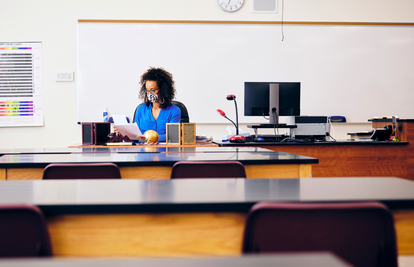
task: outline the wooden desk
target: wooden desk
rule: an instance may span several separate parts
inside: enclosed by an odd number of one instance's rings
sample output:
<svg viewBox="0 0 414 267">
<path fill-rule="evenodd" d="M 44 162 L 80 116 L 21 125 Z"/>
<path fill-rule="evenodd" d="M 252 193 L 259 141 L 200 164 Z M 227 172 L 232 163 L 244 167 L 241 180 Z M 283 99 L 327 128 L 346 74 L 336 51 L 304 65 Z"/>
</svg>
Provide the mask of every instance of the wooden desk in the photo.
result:
<svg viewBox="0 0 414 267">
<path fill-rule="evenodd" d="M 312 170 L 313 177 L 352 177 L 359 176 L 363 177 L 376 176 L 394 176 L 414 180 L 414 120 L 399 120 L 397 127 L 397 136 L 403 142 L 370 142 L 348 141 L 308 143 L 250 143 L 241 145 L 258 146 L 276 151 L 302 155 L 319 159 L 319 164 L 314 166 Z M 222 146 L 235 146 L 235 143 L 217 142 Z"/>
<path fill-rule="evenodd" d="M 42 210 L 46 217 L 55 255 L 61 257 L 74 256 L 78 257 L 91 256 L 121 257 L 138 256 L 205 256 L 209 255 L 224 256 L 235 256 L 241 254 L 243 232 L 246 215 L 251 206 L 260 201 L 322 202 L 355 201 L 380 201 L 389 207 L 393 213 L 396 227 L 399 255 L 414 255 L 414 182 L 396 178 L 358 178 L 271 179 L 227 179 L 151 180 L 58 180 L 36 181 L 0 181 L 0 204 L 11 203 L 26 203 L 36 205 Z"/>
<path fill-rule="evenodd" d="M 112 162 L 118 165 L 121 171 L 121 177 L 127 179 L 170 179 L 172 166 L 179 161 L 215 161 L 238 160 L 245 166 L 247 178 L 310 178 L 312 171 L 312 164 L 318 164 L 318 159 L 269 150 L 261 148 L 242 148 L 200 147 L 145 147 L 105 148 L 101 147 L 95 148 L 78 148 L 78 151 L 73 151 L 66 153 L 15 153 L 5 154 L 0 157 L 0 179 L 7 180 L 27 180 L 42 179 L 44 167 L 51 163 L 79 163 Z"/>
</svg>

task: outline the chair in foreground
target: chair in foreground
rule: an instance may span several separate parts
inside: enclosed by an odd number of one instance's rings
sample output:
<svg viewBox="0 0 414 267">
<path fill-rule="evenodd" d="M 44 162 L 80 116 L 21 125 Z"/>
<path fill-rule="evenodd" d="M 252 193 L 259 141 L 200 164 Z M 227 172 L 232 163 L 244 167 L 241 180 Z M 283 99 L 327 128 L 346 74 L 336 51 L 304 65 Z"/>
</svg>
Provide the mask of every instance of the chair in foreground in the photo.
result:
<svg viewBox="0 0 414 267">
<path fill-rule="evenodd" d="M 120 179 L 121 177 L 120 171 L 117 165 L 112 163 L 91 163 L 69 164 L 57 164 L 53 163 L 45 167 L 43 174 L 43 179 L 83 179 L 81 178 L 90 179 Z"/>
<path fill-rule="evenodd" d="M 363 203 L 258 203 L 252 207 L 247 217 L 243 243 L 243 253 L 295 252 L 304 251 L 331 251 L 343 259 L 356 266 L 368 267 L 372 266 L 397 267 L 397 260 L 396 239 L 392 215 L 386 207 L 380 203 L 374 202 L 367 202 Z"/>
<path fill-rule="evenodd" d="M 47 228 L 46 223 L 41 211 L 36 207 L 25 204 L 13 204 L 11 205 L 0 205 L 0 258 L 33 257 L 41 257 L 52 256 L 52 252 L 49 235 Z"/>
<path fill-rule="evenodd" d="M 189 161 L 181 161 L 176 163 L 175 163 L 172 169 L 171 176 L 172 179 L 177 178 L 246 178 L 245 168 L 240 162 L 236 161 L 197 161 L 193 162 Z"/>
</svg>

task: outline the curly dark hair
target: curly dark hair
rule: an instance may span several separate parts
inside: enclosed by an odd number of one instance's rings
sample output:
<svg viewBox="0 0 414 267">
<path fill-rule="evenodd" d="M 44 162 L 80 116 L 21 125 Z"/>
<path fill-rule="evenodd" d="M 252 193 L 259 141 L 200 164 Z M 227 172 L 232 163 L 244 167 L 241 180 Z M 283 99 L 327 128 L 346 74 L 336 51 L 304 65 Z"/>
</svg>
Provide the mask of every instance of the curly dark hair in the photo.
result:
<svg viewBox="0 0 414 267">
<path fill-rule="evenodd" d="M 171 101 L 175 98 L 176 91 L 174 85 L 174 81 L 171 73 L 170 73 L 162 68 L 151 67 L 142 75 L 140 80 L 141 88 L 139 92 L 139 98 L 143 99 L 147 107 L 152 103 L 148 99 L 145 85 L 146 81 L 156 81 L 159 89 L 161 108 L 165 108 L 171 105 Z"/>
</svg>

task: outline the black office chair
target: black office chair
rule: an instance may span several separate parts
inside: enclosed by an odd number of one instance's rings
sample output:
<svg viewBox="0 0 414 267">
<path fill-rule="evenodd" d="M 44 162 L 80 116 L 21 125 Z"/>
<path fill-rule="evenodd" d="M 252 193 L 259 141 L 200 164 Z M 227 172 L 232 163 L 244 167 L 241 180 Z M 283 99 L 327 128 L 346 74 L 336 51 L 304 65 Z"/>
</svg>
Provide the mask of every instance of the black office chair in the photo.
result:
<svg viewBox="0 0 414 267">
<path fill-rule="evenodd" d="M 172 168 L 171 175 L 171 179 L 200 178 L 246 178 L 246 174 L 244 166 L 240 162 L 236 161 L 179 161 L 174 164 Z"/>
<path fill-rule="evenodd" d="M 181 112 L 181 118 L 180 122 L 183 123 L 190 123 L 189 116 L 186 106 L 181 102 L 173 100 L 172 103 L 173 104 L 180 108 Z M 138 107 L 141 105 L 145 104 L 146 103 L 142 103 L 138 105 L 135 110 L 133 120 L 132 122 L 135 122 L 135 115 Z"/>
<path fill-rule="evenodd" d="M 190 123 L 189 116 L 186 106 L 181 102 L 173 100 L 172 103 L 173 104 L 180 108 L 181 112 L 181 123 Z"/>
<path fill-rule="evenodd" d="M 51 257 L 53 254 L 47 224 L 42 212 L 39 208 L 28 204 L 0 204 L 0 259 L 7 258 L 38 257 Z"/>
<path fill-rule="evenodd" d="M 121 179 L 121 174 L 119 169 L 117 165 L 113 163 L 77 163 L 73 164 L 63 163 L 53 163 L 46 166 L 43 173 L 43 180 L 52 179 Z"/>
<path fill-rule="evenodd" d="M 243 242 L 243 253 L 270 253 L 287 252 L 292 253 L 302 251 L 330 251 L 352 264 L 352 266 L 397 267 L 397 252 L 394 221 L 391 213 L 385 205 L 375 202 L 316 203 L 272 202 L 261 202 L 253 206 L 247 215 Z"/>
</svg>

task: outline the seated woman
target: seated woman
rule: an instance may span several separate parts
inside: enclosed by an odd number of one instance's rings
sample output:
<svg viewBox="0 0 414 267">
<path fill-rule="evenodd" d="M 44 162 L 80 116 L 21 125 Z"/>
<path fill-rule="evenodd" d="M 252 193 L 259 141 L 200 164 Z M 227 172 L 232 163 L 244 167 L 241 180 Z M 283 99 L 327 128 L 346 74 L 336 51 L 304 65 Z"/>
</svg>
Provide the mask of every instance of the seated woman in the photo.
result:
<svg viewBox="0 0 414 267">
<path fill-rule="evenodd" d="M 142 75 L 140 80 L 141 88 L 139 92 L 139 97 L 144 101 L 144 105 L 139 105 L 135 113 L 135 121 L 143 134 L 148 130 L 153 130 L 158 133 L 160 142 L 166 142 L 166 123 L 180 123 L 181 113 L 180 108 L 171 103 L 175 96 L 176 91 L 174 85 L 172 74 L 161 68 L 155 68 L 151 67 Z M 144 136 L 138 136 L 138 139 L 144 139 Z M 116 128 L 114 128 L 115 132 L 118 132 Z"/>
</svg>

